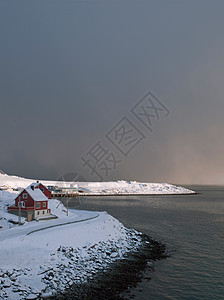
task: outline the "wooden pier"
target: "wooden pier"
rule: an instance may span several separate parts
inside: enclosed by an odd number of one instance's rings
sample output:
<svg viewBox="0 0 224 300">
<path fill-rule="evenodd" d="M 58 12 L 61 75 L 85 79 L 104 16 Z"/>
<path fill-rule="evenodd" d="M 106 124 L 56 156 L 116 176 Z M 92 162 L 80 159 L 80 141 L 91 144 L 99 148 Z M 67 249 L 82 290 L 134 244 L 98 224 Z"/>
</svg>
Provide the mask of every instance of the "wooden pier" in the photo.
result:
<svg viewBox="0 0 224 300">
<path fill-rule="evenodd" d="M 51 196 L 52 198 L 57 197 L 63 198 L 64 197 L 78 197 L 83 194 L 77 193 L 72 193 L 58 192 L 54 192 L 50 194 L 52 195 Z"/>
</svg>

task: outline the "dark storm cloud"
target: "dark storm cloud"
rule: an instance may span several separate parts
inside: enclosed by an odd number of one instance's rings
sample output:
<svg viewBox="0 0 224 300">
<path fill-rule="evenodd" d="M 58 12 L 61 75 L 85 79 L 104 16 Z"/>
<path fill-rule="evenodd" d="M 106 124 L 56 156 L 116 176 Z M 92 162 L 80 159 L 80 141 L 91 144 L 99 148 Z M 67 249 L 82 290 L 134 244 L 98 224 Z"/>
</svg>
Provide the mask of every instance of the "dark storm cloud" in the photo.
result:
<svg viewBox="0 0 224 300">
<path fill-rule="evenodd" d="M 28 177 L 57 178 L 63 173 L 72 171 L 79 172 L 88 177 L 89 173 L 82 166 L 80 158 L 96 142 L 121 118 L 129 113 L 131 107 L 150 89 L 172 110 L 169 117 L 156 124 L 152 133 L 146 133 L 146 140 L 136 147 L 122 162 L 111 175 L 112 179 L 133 179 L 147 181 L 165 181 L 187 183 L 223 183 L 223 118 L 224 38 L 223 1 L 167 1 L 0 1 L 0 32 L 1 42 L 0 53 L 1 65 L 0 69 L 1 129 L 1 143 L 0 168 L 9 173 Z"/>
</svg>

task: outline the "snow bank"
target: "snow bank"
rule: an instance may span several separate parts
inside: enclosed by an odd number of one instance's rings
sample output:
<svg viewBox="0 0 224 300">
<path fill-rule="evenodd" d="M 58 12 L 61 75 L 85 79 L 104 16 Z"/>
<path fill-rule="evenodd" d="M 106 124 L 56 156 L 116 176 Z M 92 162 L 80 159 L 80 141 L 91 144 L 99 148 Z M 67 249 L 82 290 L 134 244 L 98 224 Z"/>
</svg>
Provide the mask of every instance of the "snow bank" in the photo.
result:
<svg viewBox="0 0 224 300">
<path fill-rule="evenodd" d="M 140 235 L 136 231 L 127 229 L 113 217 L 104 212 L 99 214 L 97 218 L 85 222 L 81 222 L 59 227 L 52 228 L 27 235 L 19 235 L 10 239 L 0 241 L 1 256 L 0 257 L 0 299 L 35 299 L 40 296 L 54 295 L 64 290 L 74 283 L 81 283 L 86 282 L 88 278 L 92 278 L 99 270 L 104 269 L 117 259 L 121 259 L 129 251 L 133 251 L 138 249 L 140 242 Z"/>
<path fill-rule="evenodd" d="M 181 194 L 196 193 L 190 190 L 183 187 L 178 186 L 166 183 L 142 183 L 134 181 L 130 181 L 118 180 L 120 181 L 102 182 L 79 182 L 78 185 L 79 190 L 83 190 L 85 195 L 122 195 L 139 194 L 143 195 L 158 194 Z M 13 176 L 4 175 L 0 174 L 0 187 L 4 185 L 13 188 L 24 188 L 36 180 L 27 179 Z M 42 183 L 47 186 L 51 186 L 60 185 L 64 187 L 70 187 L 75 182 L 62 182 L 54 181 L 38 180 Z"/>
<path fill-rule="evenodd" d="M 193 193 L 195 192 L 183 187 L 180 187 L 166 183 L 141 183 L 134 181 L 117 181 L 115 182 L 94 182 L 80 183 L 79 186 L 86 190 L 85 194 L 90 195 L 134 195 L 132 194 L 138 195 L 161 194 L 182 194 Z"/>
<path fill-rule="evenodd" d="M 16 192 L 0 191 L 0 232 L 4 229 L 8 229 L 13 227 L 16 225 L 12 223 L 18 221 L 18 216 L 11 214 L 8 213 L 7 208 L 9 206 L 14 204 L 14 200 L 17 194 Z M 24 220 L 26 219 L 22 218 L 22 222 L 26 221 Z"/>
<path fill-rule="evenodd" d="M 23 219 L 24 225 L 20 226 L 16 224 L 18 217 L 7 212 L 7 206 L 13 203 L 16 196 L 15 192 L 0 191 L 0 239 L 0 299 L 31 299 L 42 298 L 60 293 L 74 283 L 82 283 L 93 277 L 99 270 L 106 269 L 113 261 L 123 258 L 125 254 L 131 251 L 137 251 L 141 241 L 140 233 L 132 229 L 127 229 L 117 220 L 105 212 L 96 212 L 73 210 L 68 211 L 60 201 L 55 199 L 49 200 L 49 206 L 54 214 L 58 216 L 57 219 L 27 222 Z M 10 223 L 12 219 L 15 223 Z"/>
</svg>

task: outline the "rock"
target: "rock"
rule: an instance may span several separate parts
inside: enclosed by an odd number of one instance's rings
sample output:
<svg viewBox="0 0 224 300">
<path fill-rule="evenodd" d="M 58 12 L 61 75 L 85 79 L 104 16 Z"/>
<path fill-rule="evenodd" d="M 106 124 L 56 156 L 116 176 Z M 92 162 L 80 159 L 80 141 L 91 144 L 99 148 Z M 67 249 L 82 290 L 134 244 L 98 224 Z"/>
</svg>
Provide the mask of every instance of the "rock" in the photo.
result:
<svg viewBox="0 0 224 300">
<path fill-rule="evenodd" d="M 69 286 L 72 286 L 73 282 L 71 279 L 68 283 Z"/>
<path fill-rule="evenodd" d="M 37 299 L 37 295 L 33 294 L 31 294 L 27 296 L 26 299 L 27 300 L 33 300 Z"/>
<path fill-rule="evenodd" d="M 112 258 L 116 258 L 118 255 L 118 253 L 116 252 L 112 252 L 110 256 Z"/>
<path fill-rule="evenodd" d="M 41 294 L 41 298 L 44 299 L 46 299 L 52 296 L 52 292 L 47 292 L 49 293 L 45 292 Z"/>
<path fill-rule="evenodd" d="M 148 261 L 147 264 L 148 267 L 152 269 L 154 269 L 154 263 L 152 261 Z"/>
<path fill-rule="evenodd" d="M 53 281 L 51 282 L 55 290 L 56 288 L 57 290 L 57 284 Z"/>
<path fill-rule="evenodd" d="M 3 284 L 4 289 L 5 288 L 9 288 L 11 286 L 11 282 L 7 281 L 6 280 Z"/>
</svg>

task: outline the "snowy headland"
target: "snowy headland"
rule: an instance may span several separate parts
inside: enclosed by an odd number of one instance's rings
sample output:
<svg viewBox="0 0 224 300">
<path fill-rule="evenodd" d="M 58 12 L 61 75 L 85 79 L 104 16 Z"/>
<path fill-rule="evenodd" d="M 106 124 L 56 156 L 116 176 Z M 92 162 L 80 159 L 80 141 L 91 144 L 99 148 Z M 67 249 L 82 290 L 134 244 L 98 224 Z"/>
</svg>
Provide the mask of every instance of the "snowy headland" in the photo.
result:
<svg viewBox="0 0 224 300">
<path fill-rule="evenodd" d="M 142 183 L 135 181 L 124 181 L 124 180 L 104 182 L 77 182 L 54 181 L 38 180 L 47 186 L 60 186 L 69 188 L 75 186 L 73 185 L 78 185 L 78 189 L 83 192 L 79 194 L 89 196 L 94 195 L 144 195 L 167 194 L 191 194 L 195 192 L 186 188 L 166 183 Z M 32 179 L 27 179 L 15 176 L 11 176 L 4 174 L 0 174 L 0 186 L 6 186 L 10 188 L 24 188 L 30 184 L 35 180 Z"/>
</svg>

